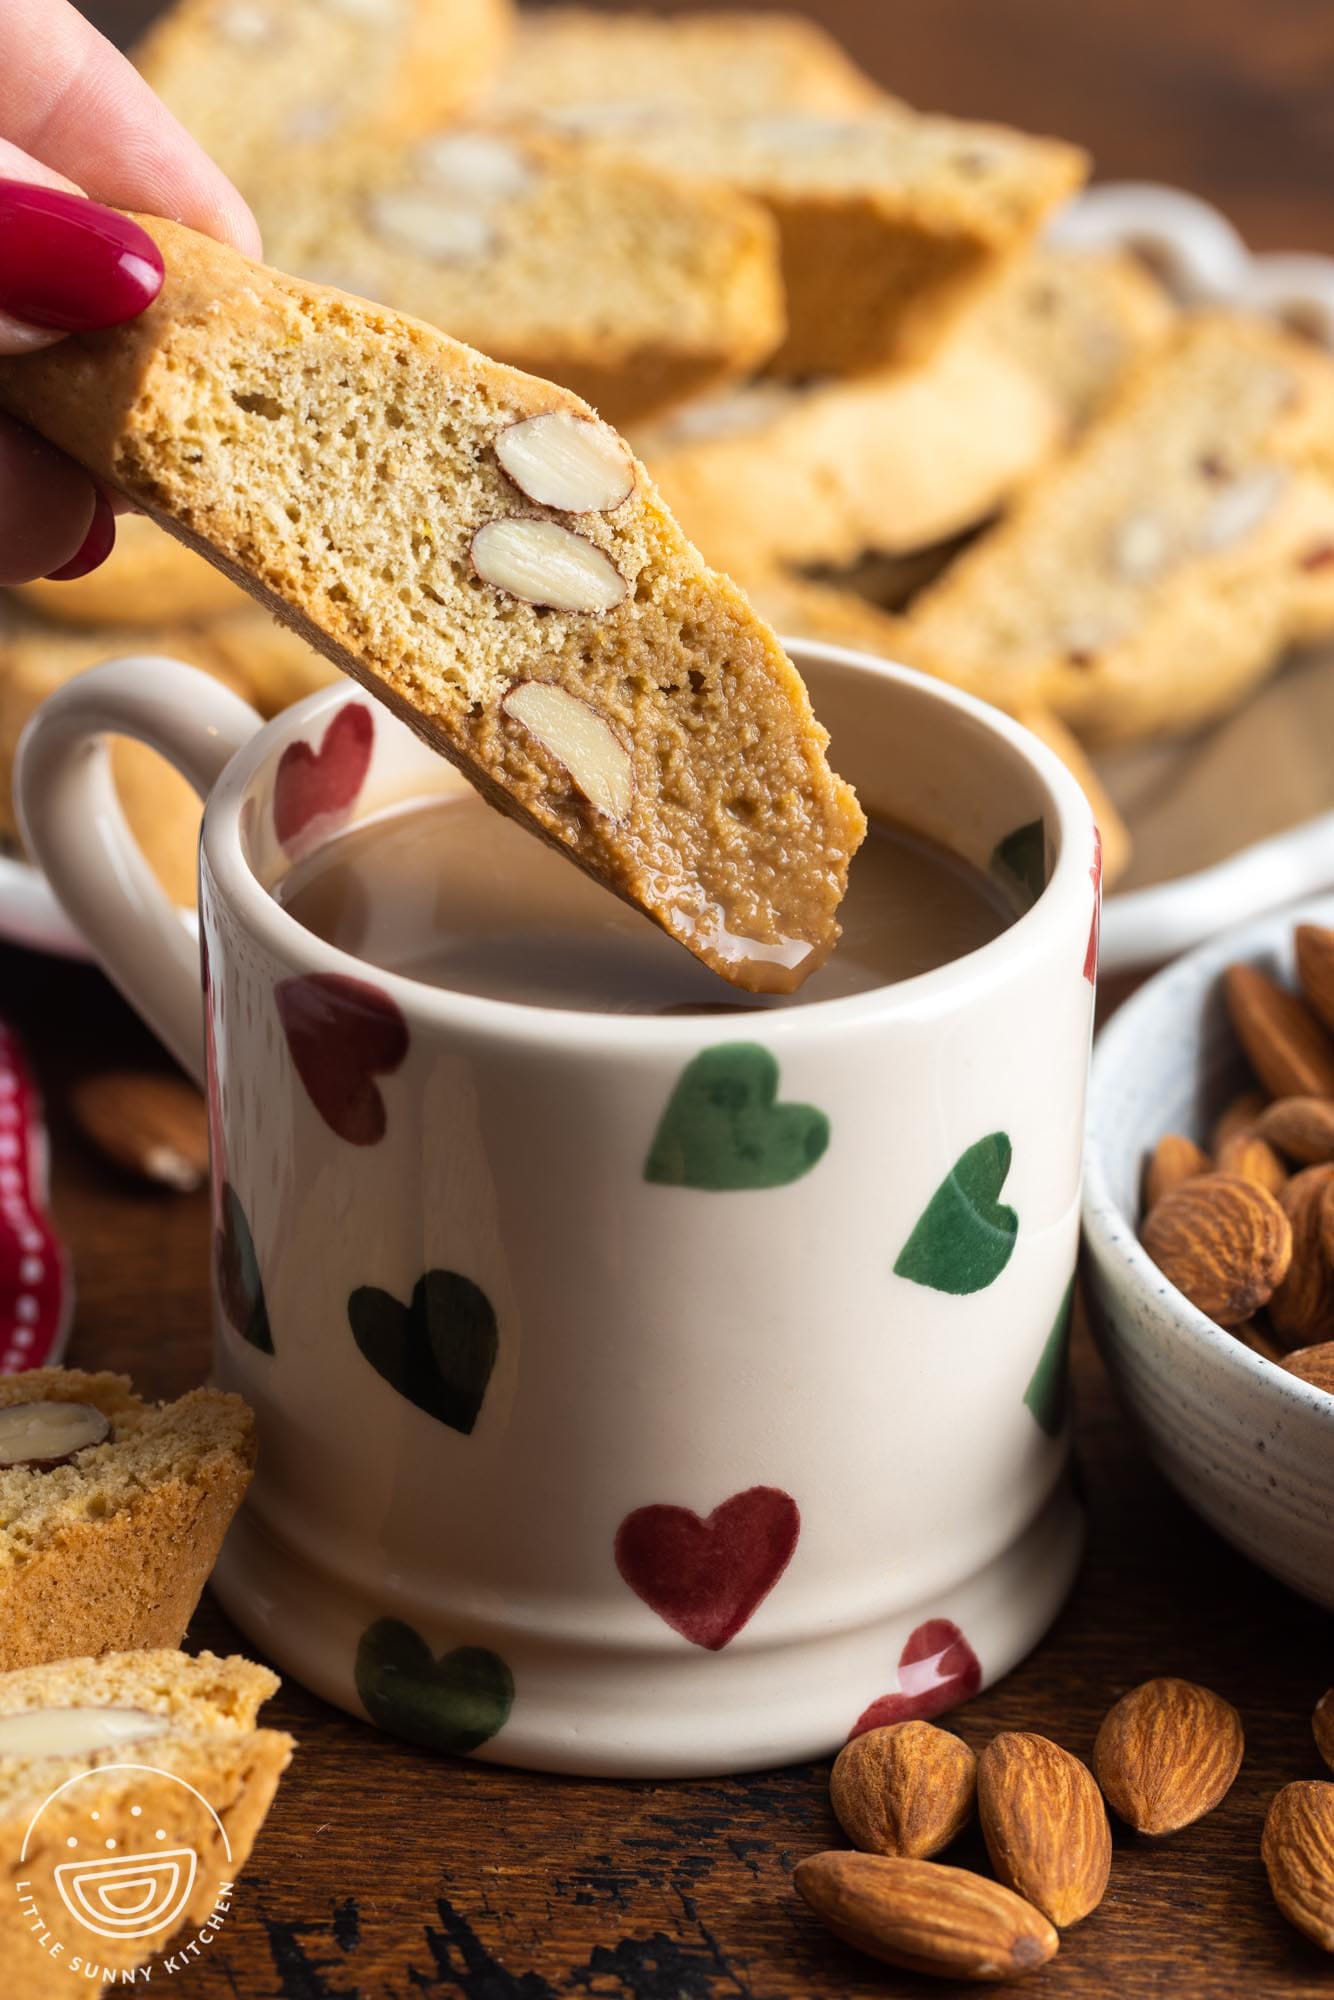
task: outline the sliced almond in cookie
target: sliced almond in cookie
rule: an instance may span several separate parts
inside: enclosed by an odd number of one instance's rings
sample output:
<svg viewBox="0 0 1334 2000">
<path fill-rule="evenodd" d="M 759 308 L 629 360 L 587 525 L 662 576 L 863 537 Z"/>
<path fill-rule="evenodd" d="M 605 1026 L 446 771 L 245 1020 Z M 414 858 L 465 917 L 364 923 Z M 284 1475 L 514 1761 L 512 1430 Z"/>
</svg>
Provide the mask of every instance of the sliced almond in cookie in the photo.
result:
<svg viewBox="0 0 1334 2000">
<path fill-rule="evenodd" d="M 551 755 L 562 764 L 581 793 L 598 810 L 617 820 L 629 810 L 634 791 L 633 765 L 630 754 L 603 716 L 559 685 L 538 681 L 519 683 L 502 701 L 504 712 L 524 725 Z"/>
<path fill-rule="evenodd" d="M 511 425 L 497 440 L 496 455 L 504 471 L 521 491 L 540 505 L 567 512 L 611 511 L 622 504 L 634 490 L 636 476 L 629 448 L 608 426 L 569 412 L 555 411 Z"/>
<path fill-rule="evenodd" d="M 515 518 L 490 521 L 477 530 L 471 545 L 471 559 L 478 577 L 500 590 L 541 608 L 580 613 L 599 613 L 613 610 L 626 596 L 627 584 L 608 557 L 596 545 L 557 523 L 535 518 Z"/>
<path fill-rule="evenodd" d="M 80 1451 L 107 1442 L 113 1430 L 104 1412 L 87 1403 L 57 1401 L 35 1401 L 27 1403 L 16 1402 L 0 1407 L 0 1470 L 19 1467 L 42 1472 L 71 1462 Z"/>
</svg>

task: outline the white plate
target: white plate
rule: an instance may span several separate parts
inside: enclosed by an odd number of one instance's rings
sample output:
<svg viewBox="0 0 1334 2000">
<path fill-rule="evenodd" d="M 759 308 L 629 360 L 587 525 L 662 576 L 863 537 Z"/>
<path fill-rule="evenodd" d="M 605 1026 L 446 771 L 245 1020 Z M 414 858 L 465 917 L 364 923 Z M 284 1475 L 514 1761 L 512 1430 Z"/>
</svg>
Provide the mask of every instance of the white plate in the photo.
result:
<svg viewBox="0 0 1334 2000">
<path fill-rule="evenodd" d="M 1184 304 L 1223 303 L 1263 313 L 1334 349 L 1334 259 L 1304 254 L 1251 255 L 1231 223 L 1209 203 L 1180 190 L 1149 183 L 1106 183 L 1086 191 L 1061 212 L 1048 232 L 1051 242 L 1073 249 L 1129 249 L 1146 258 Z M 1324 815 L 1242 851 L 1208 870 L 1106 900 L 1100 961 L 1106 971 L 1164 960 L 1215 935 L 1222 924 L 1243 922 L 1293 899 L 1334 886 L 1334 814 Z M 91 956 L 37 870 L 22 861 L 0 857 L 0 939 L 81 960 Z"/>
</svg>

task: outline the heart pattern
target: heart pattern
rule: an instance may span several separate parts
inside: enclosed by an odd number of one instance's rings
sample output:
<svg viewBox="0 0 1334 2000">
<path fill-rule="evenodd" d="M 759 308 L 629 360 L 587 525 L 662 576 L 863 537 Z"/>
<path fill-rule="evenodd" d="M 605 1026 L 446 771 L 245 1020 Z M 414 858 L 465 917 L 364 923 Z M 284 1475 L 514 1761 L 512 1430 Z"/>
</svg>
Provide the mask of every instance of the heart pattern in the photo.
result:
<svg viewBox="0 0 1334 2000">
<path fill-rule="evenodd" d="M 347 819 L 363 785 L 370 764 L 374 737 L 374 718 L 366 704 L 352 702 L 340 708 L 327 727 L 318 751 L 303 739 L 286 746 L 279 760 L 274 781 L 273 818 L 276 837 L 288 854 L 298 859 Z"/>
<path fill-rule="evenodd" d="M 754 1043 L 731 1043 L 708 1048 L 689 1063 L 676 1084 L 645 1161 L 644 1178 L 651 1183 L 709 1191 L 760 1190 L 790 1184 L 813 1170 L 829 1145 L 830 1125 L 825 1113 L 807 1104 L 777 1102 L 779 1067 L 769 1050 Z"/>
<path fill-rule="evenodd" d="M 385 1136 L 386 1110 L 374 1077 L 394 1072 L 404 1060 L 410 1043 L 407 1025 L 395 1002 L 372 983 L 344 974 L 310 974 L 284 980 L 275 987 L 276 1005 L 293 1063 L 315 1109 L 336 1135 L 353 1145 L 373 1145 Z"/>
<path fill-rule="evenodd" d="M 358 1349 L 380 1376 L 409 1401 L 436 1420 L 466 1435 L 475 1427 L 497 1357 L 498 1335 L 495 1311 L 485 1293 L 472 1280 L 454 1271 L 433 1269 L 418 1280 L 406 1307 L 388 1291 L 366 1285 L 353 1291 L 348 1302 L 348 1317 Z"/>
<path fill-rule="evenodd" d="M 990 870 L 1017 895 L 1021 909 L 1027 909 L 1036 902 L 1046 885 L 1045 832 L 1043 821 L 1039 818 L 1015 829 L 998 842 L 991 855 Z"/>
<path fill-rule="evenodd" d="M 936 1618 L 924 1622 L 911 1633 L 901 1653 L 898 1670 L 899 1690 L 876 1699 L 861 1713 L 849 1734 L 849 1741 L 869 1730 L 911 1720 L 928 1720 L 970 1699 L 980 1688 L 982 1675 L 980 1661 L 958 1626 L 950 1619 Z"/>
<path fill-rule="evenodd" d="M 995 1282 L 1010 1260 L 1018 1229 L 1018 1215 L 998 1199 L 1009 1170 L 1013 1151 L 1007 1134 L 998 1131 L 978 1141 L 963 1153 L 932 1196 L 894 1265 L 895 1274 L 925 1287 L 955 1295 L 976 1293 Z"/>
<path fill-rule="evenodd" d="M 1053 1438 L 1059 1435 L 1064 1425 L 1068 1396 L 1068 1350 L 1075 1284 L 1073 1275 L 1064 1294 L 1055 1319 L 1025 1393 L 1023 1400 L 1044 1432 Z"/>
<path fill-rule="evenodd" d="M 1096 986 L 1100 943 L 1101 890 L 1103 860 L 1100 830 L 1094 826 L 1094 855 L 1090 870 L 1094 894 L 1092 918 L 1083 971 L 1085 979 Z"/>
<path fill-rule="evenodd" d="M 616 1565 L 624 1581 L 662 1620 L 692 1644 L 711 1651 L 723 1650 L 747 1623 L 786 1570 L 800 1537 L 800 1513 L 793 1497 L 774 1487 L 756 1486 L 733 1495 L 705 1518 L 682 1506 L 660 1504 L 644 1506 L 624 1517 L 613 1545 Z"/>
<path fill-rule="evenodd" d="M 257 1255 L 252 1235 L 241 1201 L 230 1184 L 224 1182 L 221 1194 L 221 1219 L 214 1238 L 214 1263 L 217 1292 L 226 1320 L 244 1340 L 264 1354 L 273 1354 L 275 1350 Z"/>
<path fill-rule="evenodd" d="M 371 1624 L 360 1637 L 353 1672 L 359 1697 L 372 1721 L 384 1730 L 425 1747 L 452 1754 L 467 1754 L 494 1737 L 507 1721 L 514 1701 L 514 1680 L 507 1663 L 492 1650 L 474 1646 L 460 1647 L 437 1658 L 414 1628 L 402 1621 L 386 1618 Z"/>
</svg>

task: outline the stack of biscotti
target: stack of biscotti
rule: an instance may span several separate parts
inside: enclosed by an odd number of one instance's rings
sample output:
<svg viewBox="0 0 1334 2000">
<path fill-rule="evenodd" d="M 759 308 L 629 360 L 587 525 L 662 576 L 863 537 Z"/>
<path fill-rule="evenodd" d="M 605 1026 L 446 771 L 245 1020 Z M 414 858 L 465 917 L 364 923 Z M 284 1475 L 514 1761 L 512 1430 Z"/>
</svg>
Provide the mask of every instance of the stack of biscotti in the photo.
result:
<svg viewBox="0 0 1334 2000">
<path fill-rule="evenodd" d="M 73 1656 L 179 1643 L 251 1476 L 255 1450 L 253 1414 L 239 1397 L 203 1388 L 165 1405 L 145 1403 L 121 1375 L 49 1368 L 0 1378 L 0 1672 Z"/>
<path fill-rule="evenodd" d="M 693 404 L 662 423 L 635 432 L 634 441 L 667 501 L 707 557 L 748 585 L 775 566 L 847 568 L 869 551 L 901 555 L 953 538 L 997 512 L 1021 484 L 1068 444 L 1111 393 L 1131 359 L 1165 337 L 1173 314 L 1160 286 L 1125 258 L 1037 252 L 952 333 L 922 367 L 795 385 L 767 378 L 725 395 Z"/>
<path fill-rule="evenodd" d="M 727 185 L 764 203 L 778 223 L 788 307 L 788 335 L 770 364 L 778 374 L 851 373 L 923 357 L 961 310 L 1033 240 L 1047 215 L 1081 183 L 1086 163 L 1076 148 L 994 127 L 920 115 L 875 89 L 827 39 L 781 17 L 720 15 L 667 23 L 555 9 L 526 15 L 489 102 L 499 112 L 587 138 L 651 164 Z"/>
<path fill-rule="evenodd" d="M 176 0 L 134 52 L 141 73 L 211 156 L 243 187 L 284 168 L 305 146 L 425 132 L 472 102 L 492 82 L 513 26 L 511 0 Z"/>
<path fill-rule="evenodd" d="M 70 1992 L 77 1954 L 117 1983 L 136 1983 L 136 1968 L 148 1979 L 188 1934 L 225 1918 L 231 1886 L 251 1855 L 295 1746 L 290 1735 L 256 1726 L 257 1712 L 280 1686 L 273 1673 L 242 1658 L 146 1649 L 0 1673 L 0 1958 L 7 1993 L 20 2000 L 59 2000 Z M 76 1907 L 108 1919 L 94 1930 L 68 1915 Z M 126 1907 L 145 1918 L 128 1925 Z"/>
<path fill-rule="evenodd" d="M 495 803 L 650 917 L 705 962 L 750 990 L 788 990 L 823 961 L 838 937 L 837 911 L 865 821 L 849 788 L 831 773 L 805 688 L 773 636 L 734 585 L 702 564 L 622 440 L 572 395 L 489 361 L 427 326 L 341 294 L 279 275 L 179 226 L 146 218 L 167 270 L 160 298 L 134 322 L 0 365 L 0 402 L 239 579 L 466 772 Z"/>
<path fill-rule="evenodd" d="M 280 179 L 250 189 L 270 260 L 279 268 L 357 293 L 421 318 L 495 358 L 560 383 L 593 402 L 610 421 L 624 425 L 745 375 L 765 361 L 783 338 L 785 311 L 773 224 L 762 206 L 722 186 L 702 185 L 632 160 L 608 160 L 599 147 L 538 132 L 459 124 L 405 148 L 328 146 L 289 166 Z"/>
<path fill-rule="evenodd" d="M 1017 689 L 1043 700 L 1087 737 L 1107 742 L 1191 727 L 1226 709 L 1273 669 L 1293 639 L 1334 630 L 1334 362 L 1316 349 L 1258 321 L 1220 313 L 1188 318 L 1169 342 L 1138 365 L 1114 402 L 1069 455 L 1034 482 L 1003 523 L 982 538 L 916 600 L 899 627 L 899 655 L 1009 705 Z"/>
</svg>

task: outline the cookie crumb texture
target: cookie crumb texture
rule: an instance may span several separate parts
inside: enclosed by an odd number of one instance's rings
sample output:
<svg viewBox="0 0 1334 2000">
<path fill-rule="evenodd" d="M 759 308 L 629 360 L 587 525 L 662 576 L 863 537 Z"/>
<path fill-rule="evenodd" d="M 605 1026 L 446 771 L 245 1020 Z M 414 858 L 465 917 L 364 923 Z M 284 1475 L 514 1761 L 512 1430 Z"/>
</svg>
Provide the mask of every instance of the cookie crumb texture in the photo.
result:
<svg viewBox="0 0 1334 2000">
<path fill-rule="evenodd" d="M 801 678 L 734 584 L 705 568 L 636 464 L 629 497 L 607 512 L 567 512 L 534 502 L 504 471 L 496 448 L 511 426 L 553 412 L 572 425 L 594 421 L 588 408 L 561 390 L 493 363 L 424 325 L 344 295 L 280 276 L 176 225 L 148 218 L 169 272 L 160 300 L 136 322 L 0 368 L 0 400 L 226 568 L 459 766 L 487 796 L 650 917 L 728 979 L 752 990 L 789 990 L 824 960 L 839 935 L 836 914 L 865 821 L 851 790 L 831 773 Z M 628 752 L 631 782 L 612 796 L 526 724 L 514 690 L 532 680 L 560 688 L 589 712 L 589 734 Z"/>
<path fill-rule="evenodd" d="M 212 1390 L 193 1391 L 172 1404 L 144 1403 L 121 1375 L 47 1368 L 0 1379 L 0 1406 L 44 1400 L 83 1403 L 103 1412 L 111 1424 L 111 1437 L 47 1471 L 20 1466 L 0 1470 L 0 1672 L 124 1649 L 178 1644 L 254 1469 L 253 1415 L 239 1397 Z"/>
</svg>

